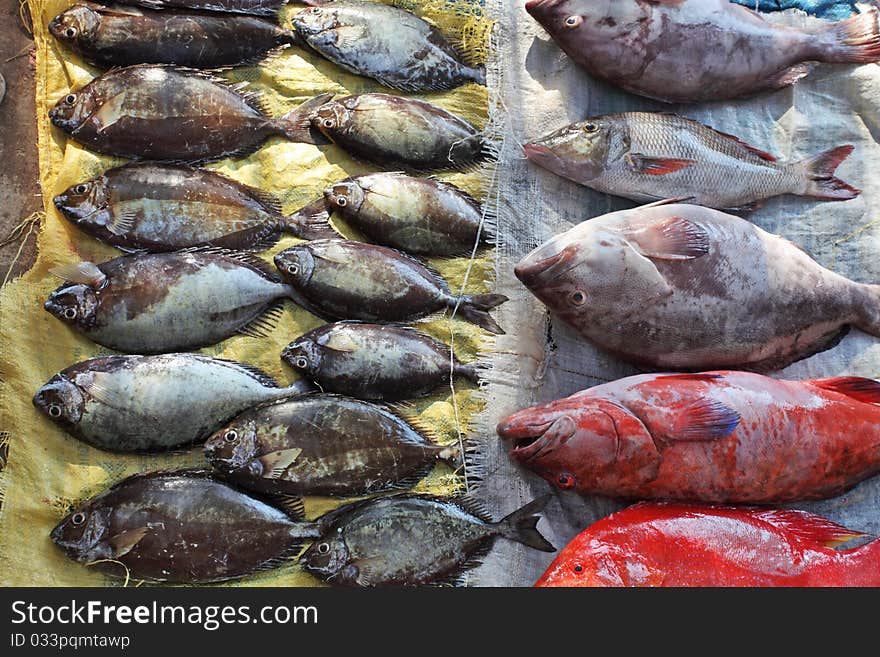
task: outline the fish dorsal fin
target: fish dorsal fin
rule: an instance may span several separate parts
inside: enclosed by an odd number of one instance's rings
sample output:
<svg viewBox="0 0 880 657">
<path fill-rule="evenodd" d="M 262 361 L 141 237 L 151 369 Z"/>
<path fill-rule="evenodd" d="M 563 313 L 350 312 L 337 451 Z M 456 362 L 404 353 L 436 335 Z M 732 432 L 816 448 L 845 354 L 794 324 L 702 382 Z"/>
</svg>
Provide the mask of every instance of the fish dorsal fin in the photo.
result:
<svg viewBox="0 0 880 657">
<path fill-rule="evenodd" d="M 428 441 L 435 444 L 440 442 L 441 438 L 436 429 L 420 417 L 416 408 L 413 404 L 406 402 L 396 402 L 383 404 L 379 406 L 402 421 Z"/>
<path fill-rule="evenodd" d="M 269 280 L 281 283 L 277 272 L 271 265 L 254 254 L 213 246 L 199 246 L 180 250 L 178 253 L 208 254 L 223 257 L 234 261 L 259 273 Z"/>
<path fill-rule="evenodd" d="M 710 245 L 709 235 L 707 231 L 697 224 L 687 219 L 677 216 L 672 216 L 638 230 L 626 232 L 625 237 L 644 256 L 652 259 L 673 260 L 689 260 L 698 258 L 708 254 Z"/>
<path fill-rule="evenodd" d="M 238 329 L 237 333 L 246 336 L 258 338 L 267 338 L 275 328 L 283 312 L 283 302 L 279 300 L 270 306 L 263 312 L 242 327 Z"/>
<path fill-rule="evenodd" d="M 670 380 L 704 382 L 716 381 L 723 378 L 721 374 L 715 373 L 666 373 L 656 375 L 658 379 Z"/>
<path fill-rule="evenodd" d="M 704 126 L 722 136 L 730 139 L 736 142 L 747 150 L 764 160 L 770 162 L 778 162 L 777 158 L 771 154 L 755 147 L 735 135 L 723 132 L 709 126 Z"/>
<path fill-rule="evenodd" d="M 792 534 L 805 541 L 827 547 L 835 547 L 854 539 L 868 536 L 861 532 L 855 531 L 816 515 L 804 511 L 783 509 L 773 509 L 761 510 L 757 509 L 751 511 L 752 516 L 761 520 L 784 532 Z"/>
<path fill-rule="evenodd" d="M 718 440 L 727 436 L 735 430 L 741 421 L 740 413 L 718 400 L 707 398 L 700 398 L 678 412 L 673 425 L 666 438 L 672 442 L 698 442 Z"/>
<path fill-rule="evenodd" d="M 83 284 L 95 288 L 99 288 L 107 281 L 107 277 L 94 262 L 82 261 L 77 263 L 59 265 L 49 269 L 50 273 L 68 282 Z"/>
<path fill-rule="evenodd" d="M 243 371 L 247 374 L 255 379 L 261 384 L 270 388 L 278 388 L 280 387 L 275 378 L 256 366 L 228 359 L 212 358 L 205 356 L 195 355 L 202 358 L 207 361 L 225 365 L 235 369 Z"/>
<path fill-rule="evenodd" d="M 274 214 L 282 215 L 283 211 L 281 202 L 276 194 L 233 180 L 232 182 L 239 186 L 242 191 L 262 206 L 266 210 Z"/>
<path fill-rule="evenodd" d="M 880 382 L 868 378 L 858 377 L 837 377 L 833 378 L 821 379 L 809 381 L 814 385 L 820 388 L 847 396 L 858 401 L 873 404 L 880 403 Z"/>
</svg>

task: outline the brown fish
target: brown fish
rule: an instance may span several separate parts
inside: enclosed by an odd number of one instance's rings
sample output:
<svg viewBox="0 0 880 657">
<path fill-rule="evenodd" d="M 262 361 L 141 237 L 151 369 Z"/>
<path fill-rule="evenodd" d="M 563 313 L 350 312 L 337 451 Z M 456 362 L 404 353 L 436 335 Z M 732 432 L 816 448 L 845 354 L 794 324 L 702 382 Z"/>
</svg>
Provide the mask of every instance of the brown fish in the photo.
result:
<svg viewBox="0 0 880 657">
<path fill-rule="evenodd" d="M 152 252 L 171 251 L 196 246 L 209 245 L 239 250 L 261 250 L 272 247 L 285 232 L 303 239 L 327 238 L 336 234 L 325 222 L 312 220 L 303 212 L 287 216 L 282 213 L 278 201 L 270 194 L 206 170 L 161 163 L 133 163 L 106 171 L 98 178 L 73 185 L 54 199 L 55 205 L 64 216 L 90 235 L 126 251 L 144 250 Z"/>
<path fill-rule="evenodd" d="M 502 330 L 487 311 L 507 301 L 504 295 L 490 294 L 455 296 L 441 277 L 418 260 L 396 250 L 349 240 L 333 239 L 310 242 L 286 249 L 275 256 L 274 261 L 282 276 L 305 301 L 312 312 L 331 319 L 354 319 L 367 321 L 404 322 L 420 318 L 439 311 L 457 308 L 458 315 L 492 333 L 503 334 Z"/>
<path fill-rule="evenodd" d="M 80 1 L 54 18 L 47 26 L 54 37 L 92 64 L 105 68 L 143 64 L 170 64 L 195 68 L 216 68 L 257 62 L 273 50 L 299 41 L 296 34 L 264 19 L 253 16 L 181 11 L 156 11 L 113 4 L 107 6 Z"/>
<path fill-rule="evenodd" d="M 157 65 L 138 65 L 108 71 L 79 90 L 62 97 L 50 112 L 52 122 L 78 142 L 98 152 L 135 159 L 171 160 L 192 162 L 213 160 L 245 155 L 259 148 L 273 134 L 295 142 L 316 143 L 306 118 L 333 96 L 328 93 L 315 98 L 277 119 L 270 118 L 262 109 L 258 95 L 242 92 L 239 86 L 205 73 Z"/>
<path fill-rule="evenodd" d="M 116 0 L 117 4 L 155 9 L 194 10 L 263 16 L 276 17 L 280 8 L 288 4 L 290 0 Z M 301 4 L 312 5 L 312 0 L 302 0 Z"/>
<path fill-rule="evenodd" d="M 803 161 L 786 164 L 778 163 L 775 157 L 744 142 L 736 137 L 722 133 L 691 119 L 664 113 L 631 112 L 597 117 L 567 126 L 523 148 L 529 160 L 565 178 L 600 191 L 638 201 L 683 197 L 696 204 L 722 209 L 747 211 L 759 208 L 765 199 L 782 194 L 797 194 L 825 200 L 849 200 L 861 193 L 832 174 L 854 148 L 849 145 L 835 148 Z"/>
<path fill-rule="evenodd" d="M 811 73 L 814 62 L 865 64 L 880 61 L 880 32 L 876 7 L 842 22 L 824 24 L 817 27 L 787 27 L 766 22 L 759 13 L 727 0 L 617 0 L 601 2 L 594 0 L 527 0 L 525 7 L 573 60 L 591 74 L 617 85 L 630 92 L 670 103 L 686 103 L 730 99 L 786 87 Z"/>
<path fill-rule="evenodd" d="M 362 399 L 390 402 L 427 396 L 441 385 L 450 381 L 450 373 L 479 384 L 479 375 L 476 363 L 463 364 L 453 357 L 448 346 L 424 334 L 403 326 L 370 324 L 355 322 L 340 322 L 322 326 L 299 337 L 284 349 L 281 357 L 286 363 L 314 381 L 325 391 Z"/>
<path fill-rule="evenodd" d="M 314 525 L 302 522 L 303 514 L 301 502 L 284 511 L 238 490 L 204 472 L 191 470 L 139 474 L 129 477 L 97 496 L 77 506 L 51 532 L 51 540 L 74 561 L 117 577 L 192 584 L 230 580 L 283 565 L 300 550 L 302 539 L 317 535 Z"/>
<path fill-rule="evenodd" d="M 433 443 L 406 422 L 384 408 L 361 401 L 333 395 L 309 395 L 261 406 L 243 413 L 207 440 L 204 453 L 211 464 L 229 480 L 245 488 L 271 494 L 351 496 L 410 488 L 430 472 L 440 460 L 455 468 L 461 463 L 458 445 L 442 446 Z"/>
<path fill-rule="evenodd" d="M 324 193 L 328 205 L 339 212 L 346 221 L 368 236 L 373 241 L 417 255 L 448 256 L 470 253 L 492 230 L 494 222 L 470 195 L 450 183 L 429 178 L 416 178 L 400 173 L 376 173 L 346 179 L 329 187 Z M 329 219 L 326 209 L 314 205 L 315 209 Z"/>
<path fill-rule="evenodd" d="M 374 93 L 351 96 L 323 103 L 311 113 L 312 125 L 352 156 L 388 168 L 397 168 L 412 171 L 424 171 L 464 169 L 478 163 L 489 155 L 490 148 L 480 132 L 461 118 L 435 105 L 409 98 Z"/>
<path fill-rule="evenodd" d="M 724 369 L 774 370 L 837 345 L 852 325 L 880 338 L 880 285 L 859 284 L 823 268 L 790 241 L 764 231 L 744 219 L 700 206 L 664 202 L 594 218 L 558 235 L 525 257 L 516 267 L 515 274 L 552 311 L 597 345 L 626 360 L 648 368 L 696 371 Z"/>
<path fill-rule="evenodd" d="M 237 334 L 265 337 L 281 310 L 281 299 L 298 297 L 291 287 L 284 284 L 264 261 L 248 254 L 220 249 L 193 249 L 171 253 L 126 255 L 97 265 L 86 262 L 57 268 L 52 272 L 70 282 L 56 289 L 45 303 L 45 309 L 57 318 L 83 333 L 97 343 L 122 352 L 148 354 L 188 350 L 210 345 Z"/>
</svg>

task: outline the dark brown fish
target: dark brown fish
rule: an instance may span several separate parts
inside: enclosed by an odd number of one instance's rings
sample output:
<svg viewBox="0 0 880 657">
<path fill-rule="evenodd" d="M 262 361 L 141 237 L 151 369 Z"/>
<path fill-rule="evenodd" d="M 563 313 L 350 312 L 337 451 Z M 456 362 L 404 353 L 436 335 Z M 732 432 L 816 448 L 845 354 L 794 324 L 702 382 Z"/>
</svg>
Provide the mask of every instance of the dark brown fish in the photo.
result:
<svg viewBox="0 0 880 657">
<path fill-rule="evenodd" d="M 310 219 L 303 211 L 286 217 L 281 211 L 280 204 L 272 195 L 207 170 L 162 163 L 134 163 L 107 171 L 98 178 L 73 185 L 53 200 L 61 213 L 90 235 L 126 251 L 143 250 L 153 252 L 171 251 L 196 246 L 209 245 L 239 250 L 260 250 L 272 247 L 285 232 L 304 239 L 330 238 L 336 234 L 326 223 Z"/>
<path fill-rule="evenodd" d="M 301 547 L 301 539 L 315 536 L 314 525 L 302 522 L 302 505 L 282 511 L 200 471 L 183 470 L 140 474 L 129 477 L 103 493 L 79 505 L 51 531 L 51 539 L 70 559 L 118 577 L 181 583 L 203 583 L 230 580 L 283 565 Z"/>
<path fill-rule="evenodd" d="M 249 365 L 187 353 L 150 356 L 103 356 L 78 363 L 57 374 L 34 395 L 33 404 L 69 434 L 98 448 L 121 452 L 167 450 L 203 440 L 239 413 L 255 405 L 314 390 L 310 384 L 300 380 L 283 389 L 267 374 Z"/>
<path fill-rule="evenodd" d="M 327 188 L 324 194 L 329 207 L 339 212 L 347 222 L 365 234 L 373 241 L 417 255 L 442 256 L 469 254 L 494 227 L 494 221 L 487 217 L 477 201 L 464 191 L 449 183 L 429 178 L 418 178 L 399 173 L 376 173 L 346 179 Z M 313 223 L 317 223 L 322 215 L 329 219 L 327 208 L 320 208 L 315 203 Z"/>
<path fill-rule="evenodd" d="M 458 445 L 443 446 L 432 443 L 405 421 L 381 407 L 349 398 L 326 394 L 305 396 L 269 404 L 244 412 L 206 441 L 205 455 L 214 467 L 231 481 L 246 488 L 271 494 L 351 496 L 410 488 L 430 472 L 440 460 L 455 468 L 461 464 Z"/>
<path fill-rule="evenodd" d="M 306 571 L 329 583 L 347 586 L 415 586 L 441 581 L 452 581 L 466 569 L 475 565 L 500 536 L 545 552 L 552 552 L 556 549 L 536 530 L 538 514 L 550 499 L 549 495 L 539 498 L 497 522 L 491 522 L 478 506 L 467 502 L 404 494 L 351 503 L 322 516 L 316 523 L 323 533 L 299 559 Z"/>
<path fill-rule="evenodd" d="M 296 34 L 264 19 L 253 16 L 181 11 L 156 11 L 113 4 L 106 6 L 81 1 L 55 17 L 48 26 L 52 35 L 90 63 L 103 68 L 141 64 L 169 64 L 197 68 L 216 68 L 257 62 L 274 49 L 299 42 Z"/>
<path fill-rule="evenodd" d="M 282 354 L 282 360 L 316 382 L 322 390 L 361 399 L 390 402 L 426 396 L 444 383 L 449 383 L 451 373 L 479 383 L 478 369 L 475 363 L 463 364 L 453 357 L 448 346 L 424 334 L 403 326 L 367 324 L 356 322 L 340 322 L 322 326 L 305 334 L 286 347 Z"/>
<path fill-rule="evenodd" d="M 138 65 L 108 71 L 79 90 L 62 97 L 50 112 L 52 122 L 78 142 L 98 152 L 135 159 L 171 160 L 192 162 L 214 160 L 244 155 L 254 151 L 270 136 L 277 135 L 296 142 L 315 143 L 306 118 L 333 96 L 327 94 L 314 98 L 277 119 L 270 118 L 262 108 L 258 95 L 242 92 L 239 86 L 205 73 L 159 65 Z"/>
<path fill-rule="evenodd" d="M 280 8 L 288 4 L 289 0 L 116 0 L 117 4 L 155 9 L 173 9 L 194 10 L 276 17 Z M 302 4 L 309 5 L 313 3 L 309 0 L 302 0 Z"/>
<path fill-rule="evenodd" d="M 388 168 L 422 171 L 461 169 L 477 164 L 488 156 L 489 146 L 481 133 L 461 118 L 435 105 L 408 98 L 374 93 L 350 96 L 322 104 L 311 113 L 312 125 L 354 157 Z"/>
<path fill-rule="evenodd" d="M 508 300 L 504 295 L 491 294 L 455 296 L 441 277 L 418 260 L 396 250 L 349 240 L 333 239 L 310 242 L 286 249 L 275 256 L 274 261 L 282 276 L 303 298 L 312 312 L 331 319 L 354 319 L 367 321 L 402 322 L 417 319 L 442 310 L 458 308 L 457 315 L 493 333 L 504 334 L 502 329 L 487 312 Z"/>
<path fill-rule="evenodd" d="M 281 282 L 265 262 L 247 254 L 219 249 L 195 249 L 171 253 L 126 255 L 97 265 L 91 263 L 81 263 L 52 271 L 69 282 L 53 292 L 45 304 L 45 309 L 98 343 L 118 351 L 147 354 L 189 350 L 213 344 L 236 334 L 264 337 L 280 311 L 280 300 L 297 296 L 291 287 Z"/>
</svg>

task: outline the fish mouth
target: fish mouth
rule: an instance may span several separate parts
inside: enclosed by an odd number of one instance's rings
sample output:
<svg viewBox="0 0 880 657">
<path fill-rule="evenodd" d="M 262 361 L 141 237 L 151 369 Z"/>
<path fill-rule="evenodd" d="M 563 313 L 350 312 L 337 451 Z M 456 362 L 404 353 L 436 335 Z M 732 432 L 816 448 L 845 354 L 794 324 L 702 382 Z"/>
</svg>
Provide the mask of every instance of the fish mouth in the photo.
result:
<svg viewBox="0 0 880 657">
<path fill-rule="evenodd" d="M 541 252 L 547 250 L 547 245 L 543 245 L 522 259 L 516 266 L 514 270 L 515 276 L 525 285 L 531 288 L 540 283 L 542 279 L 550 279 L 563 273 L 575 265 L 574 261 L 577 250 L 575 246 L 571 245 L 548 257 L 541 258 Z"/>
<path fill-rule="evenodd" d="M 533 424 L 520 424 L 514 419 L 503 421 L 495 428 L 497 433 L 503 440 L 512 441 L 512 446 L 509 453 L 520 461 L 527 462 L 538 456 L 545 446 L 544 436 L 556 420 L 551 420 L 546 422 Z"/>
<path fill-rule="evenodd" d="M 529 143 L 522 146 L 523 152 L 528 160 L 542 167 L 552 171 L 564 168 L 564 162 L 552 149 L 539 143 Z"/>
</svg>

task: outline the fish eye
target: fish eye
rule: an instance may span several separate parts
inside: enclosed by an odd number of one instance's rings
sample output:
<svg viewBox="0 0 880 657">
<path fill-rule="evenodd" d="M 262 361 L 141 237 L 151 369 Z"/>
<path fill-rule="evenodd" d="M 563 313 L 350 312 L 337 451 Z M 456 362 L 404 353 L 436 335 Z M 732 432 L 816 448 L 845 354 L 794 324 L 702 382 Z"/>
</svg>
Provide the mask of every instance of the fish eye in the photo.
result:
<svg viewBox="0 0 880 657">
<path fill-rule="evenodd" d="M 62 407 L 56 404 L 51 404 L 48 408 L 48 413 L 50 417 L 57 418 L 62 415 Z"/>
<path fill-rule="evenodd" d="M 582 306 L 586 303 L 587 299 L 586 293 L 580 290 L 577 290 L 570 295 L 570 299 L 573 305 L 578 306 Z"/>
<path fill-rule="evenodd" d="M 71 320 L 76 318 L 77 314 L 77 310 L 74 308 L 66 308 L 63 313 L 64 317 Z"/>
<path fill-rule="evenodd" d="M 300 369 L 304 369 L 308 367 L 309 363 L 308 359 L 304 356 L 296 357 L 294 364 L 296 368 Z"/>
<path fill-rule="evenodd" d="M 322 543 L 317 546 L 317 550 L 319 554 L 326 554 L 330 551 L 330 547 L 328 543 Z"/>
<path fill-rule="evenodd" d="M 577 27 L 582 21 L 582 16 L 570 16 L 564 20 L 565 26 L 570 28 Z"/>
<path fill-rule="evenodd" d="M 224 438 L 225 442 L 234 442 L 238 437 L 237 431 L 233 430 L 230 430 L 225 433 Z"/>
<path fill-rule="evenodd" d="M 583 572 L 584 568 L 583 567 L 580 563 L 578 563 L 573 566 L 573 569 L 575 573 L 579 573 Z"/>
<path fill-rule="evenodd" d="M 287 266 L 286 269 L 287 272 L 292 275 L 297 275 L 299 272 L 299 265 L 295 263 L 294 263 Z"/>
<path fill-rule="evenodd" d="M 336 200 L 336 204 L 340 207 L 344 207 L 348 204 L 346 198 L 342 197 L 337 197 Z"/>
<path fill-rule="evenodd" d="M 77 512 L 71 516 L 71 522 L 75 525 L 80 525 L 84 523 L 86 518 L 85 514 L 81 512 Z"/>
<path fill-rule="evenodd" d="M 75 27 L 71 26 L 66 29 L 64 33 L 68 38 L 72 38 L 76 36 L 77 32 L 77 30 Z"/>
<path fill-rule="evenodd" d="M 69 94 L 64 98 L 64 102 L 69 105 L 73 105 L 75 103 L 76 99 L 76 95 L 74 94 Z"/>
<path fill-rule="evenodd" d="M 584 131 L 591 134 L 596 132 L 599 130 L 599 126 L 595 123 L 589 122 L 584 125 Z"/>
<path fill-rule="evenodd" d="M 574 477 L 567 473 L 560 473 L 557 478 L 557 484 L 560 488 L 565 489 L 570 488 L 574 486 Z"/>
<path fill-rule="evenodd" d="M 84 194 L 86 193 L 88 189 L 87 185 L 83 184 L 78 184 L 74 189 L 74 193 L 79 195 Z"/>
<path fill-rule="evenodd" d="M 309 8 L 309 12 L 315 15 L 318 15 L 323 12 L 321 12 L 321 8 L 317 7 Z"/>
<path fill-rule="evenodd" d="M 322 122 L 324 127 L 329 129 L 334 127 L 334 122 L 330 119 L 326 119 Z"/>
</svg>

